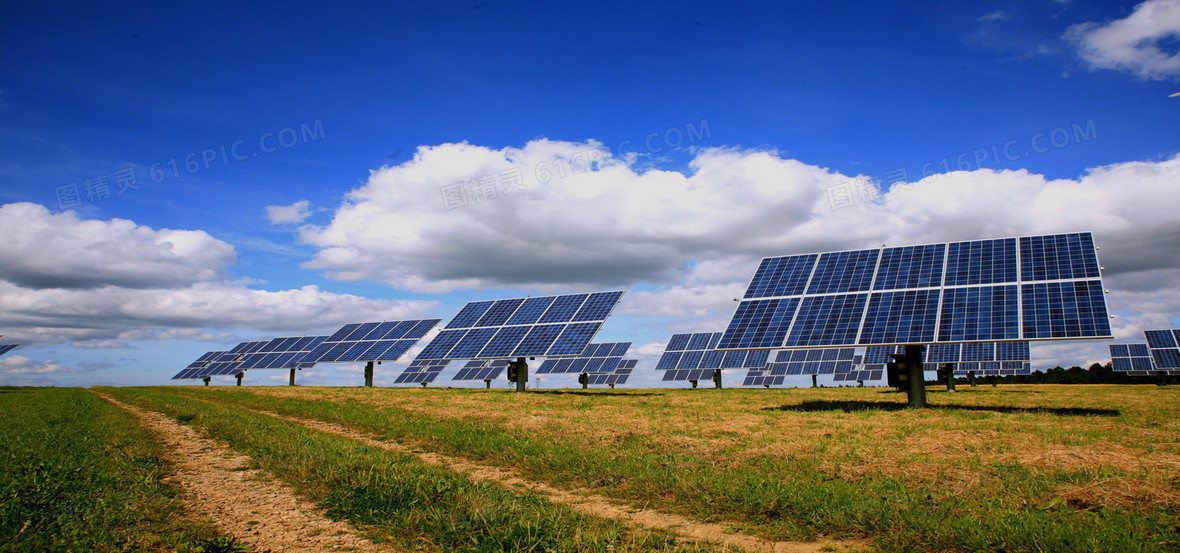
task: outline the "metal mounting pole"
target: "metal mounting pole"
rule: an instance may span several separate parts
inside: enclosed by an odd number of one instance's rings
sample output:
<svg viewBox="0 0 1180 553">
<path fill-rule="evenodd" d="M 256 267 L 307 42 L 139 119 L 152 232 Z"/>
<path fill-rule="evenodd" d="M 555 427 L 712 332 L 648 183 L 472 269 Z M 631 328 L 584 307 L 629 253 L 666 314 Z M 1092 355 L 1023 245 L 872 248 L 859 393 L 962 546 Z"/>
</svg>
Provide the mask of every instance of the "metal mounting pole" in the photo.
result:
<svg viewBox="0 0 1180 553">
<path fill-rule="evenodd" d="M 722 373 L 721 369 L 715 369 L 714 372 L 713 379 L 715 383 L 715 389 L 722 389 Z"/>
<path fill-rule="evenodd" d="M 485 379 L 484 381 L 486 385 L 486 389 L 490 389 L 491 387 L 491 380 L 489 379 Z"/>
<path fill-rule="evenodd" d="M 816 388 L 818 387 L 817 380 L 817 375 L 813 374 L 811 376 L 812 384 L 811 388 Z"/>
<path fill-rule="evenodd" d="M 954 372 L 953 365 L 949 364 L 944 364 L 940 366 L 945 373 L 947 392 L 954 393 L 956 392 Z"/>
<path fill-rule="evenodd" d="M 368 361 L 366 365 L 364 373 L 366 387 L 373 387 L 374 371 L 375 364 L 374 361 Z"/>
<path fill-rule="evenodd" d="M 516 361 L 517 370 L 516 391 L 518 393 L 526 391 L 526 384 L 528 376 L 528 366 L 525 357 L 518 357 Z"/>
<path fill-rule="evenodd" d="M 697 388 L 698 384 L 698 381 L 696 380 L 690 380 L 691 384 L 693 389 Z"/>
<path fill-rule="evenodd" d="M 209 386 L 211 381 L 211 377 L 207 376 L 203 378 L 203 381 L 205 386 Z"/>
<path fill-rule="evenodd" d="M 291 386 L 295 386 L 296 380 L 296 371 L 295 367 L 290 369 L 289 378 L 289 385 Z"/>
<path fill-rule="evenodd" d="M 905 345 L 905 361 L 908 371 L 908 388 L 907 392 L 909 407 L 913 409 L 922 409 L 926 407 L 926 395 L 923 366 L 922 362 L 924 346 L 920 345 Z"/>
<path fill-rule="evenodd" d="M 236 374 L 236 376 L 237 386 L 241 386 L 244 373 L 240 372 Z"/>
</svg>

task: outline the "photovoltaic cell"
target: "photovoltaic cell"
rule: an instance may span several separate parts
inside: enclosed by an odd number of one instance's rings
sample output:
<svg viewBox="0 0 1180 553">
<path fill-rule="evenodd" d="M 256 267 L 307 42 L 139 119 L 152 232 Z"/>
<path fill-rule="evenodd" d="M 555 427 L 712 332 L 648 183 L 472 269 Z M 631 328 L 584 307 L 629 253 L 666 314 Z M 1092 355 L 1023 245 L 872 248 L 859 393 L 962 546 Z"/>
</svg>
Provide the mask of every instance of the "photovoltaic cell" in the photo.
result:
<svg viewBox="0 0 1180 553">
<path fill-rule="evenodd" d="M 721 332 L 674 334 L 656 366 L 656 371 L 665 371 L 664 380 L 700 380 L 699 375 L 704 374 L 706 378 L 711 378 L 714 369 L 751 368 L 763 368 L 767 363 L 770 352 L 765 350 L 720 352 L 714 349 L 720 338 Z M 672 350 L 673 345 L 681 350 L 677 351 Z"/>
<path fill-rule="evenodd" d="M 305 358 L 321 343 L 329 337 L 326 336 L 310 336 L 306 337 L 288 337 L 276 338 L 264 343 L 259 347 L 250 353 L 243 355 L 241 359 L 241 368 L 245 370 L 254 369 L 280 369 L 303 368 L 309 367 L 312 363 L 304 363 Z"/>
<path fill-rule="evenodd" d="M 762 261 L 717 348 L 721 350 L 763 349 L 1040 340 L 1111 337 L 1110 326 L 1092 234 L 1088 233 L 1067 234 L 983 240 L 767 258 Z"/>
<path fill-rule="evenodd" d="M 473 360 L 467 362 L 465 366 L 459 370 L 457 374 L 451 378 L 455 381 L 466 381 L 493 380 L 499 377 L 509 364 L 510 360 Z"/>
<path fill-rule="evenodd" d="M 786 350 L 776 352 L 775 360 L 766 364 L 766 375 L 773 376 L 806 375 L 833 374 L 837 372 L 845 372 L 852 369 L 855 352 L 855 348 L 819 348 L 802 350 Z"/>
<path fill-rule="evenodd" d="M 537 370 L 537 374 L 568 373 L 609 373 L 614 371 L 623 361 L 622 357 L 630 347 L 631 342 L 613 342 L 611 343 L 592 343 L 588 345 L 580 356 L 575 358 L 546 359 Z"/>
</svg>

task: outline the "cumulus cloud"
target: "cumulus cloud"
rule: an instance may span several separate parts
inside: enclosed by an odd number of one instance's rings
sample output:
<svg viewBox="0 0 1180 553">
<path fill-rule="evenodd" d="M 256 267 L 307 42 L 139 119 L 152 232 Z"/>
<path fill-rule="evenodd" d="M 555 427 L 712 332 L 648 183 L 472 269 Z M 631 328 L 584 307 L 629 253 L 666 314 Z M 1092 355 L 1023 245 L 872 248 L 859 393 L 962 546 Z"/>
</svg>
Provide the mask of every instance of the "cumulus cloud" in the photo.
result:
<svg viewBox="0 0 1180 553">
<path fill-rule="evenodd" d="M 464 288 L 574 289 L 642 285 L 625 296 L 617 314 L 668 317 L 677 330 L 721 330 L 762 256 L 1057 232 L 1095 231 L 1109 288 L 1145 290 L 1154 297 L 1180 273 L 1180 196 L 1180 158 L 1096 167 L 1076 179 L 1051 179 L 1023 170 L 981 170 L 932 175 L 917 182 L 897 184 L 885 192 L 858 175 L 845 175 L 783 157 L 774 151 L 711 149 L 697 151 L 689 173 L 639 169 L 596 144 L 537 140 L 519 148 L 491 149 L 464 143 L 420 148 L 411 161 L 374 172 L 366 183 L 350 193 L 327 226 L 302 228 L 300 239 L 320 249 L 307 265 L 342 280 L 369 280 L 412 291 L 442 292 Z M 1156 318 L 1180 311 L 1180 305 L 1167 298 L 1153 308 Z M 466 206 L 445 205 L 448 186 L 465 193 Z M 485 175 L 496 185 L 476 201 L 471 193 Z M 504 175 L 523 175 L 523 187 L 505 190 Z M 836 200 L 850 191 L 858 200 L 844 208 Z"/>
<path fill-rule="evenodd" d="M 1161 45 L 1180 39 L 1180 0 L 1148 0 L 1136 6 L 1133 12 L 1125 18 L 1103 23 L 1087 23 L 1071 26 L 1065 36 L 1078 50 L 1079 55 L 1094 68 L 1112 69 L 1126 71 L 1148 80 L 1180 79 L 1180 54 L 1174 51 L 1166 51 Z"/>
<path fill-rule="evenodd" d="M 13 203 L 0 206 L 0 274 L 0 279 L 30 289 L 92 289 L 107 286 L 130 288 L 168 288 L 221 278 L 235 259 L 234 247 L 211 237 L 203 231 L 154 229 L 123 219 L 101 220 L 82 220 L 72 211 L 54 214 L 42 206 L 30 203 Z"/>
<path fill-rule="evenodd" d="M 302 200 L 287 206 L 269 206 L 265 207 L 266 217 L 272 224 L 301 224 L 311 215 L 310 202 L 306 200 Z"/>
<path fill-rule="evenodd" d="M 36 361 L 20 355 L 13 355 L 0 358 L 0 374 L 11 375 L 42 375 L 60 373 L 76 373 L 80 370 L 65 367 L 52 360 Z"/>
<path fill-rule="evenodd" d="M 431 312 L 433 302 L 385 300 L 328 292 L 313 286 L 278 291 L 256 290 L 222 276 L 234 259 L 234 248 L 202 231 L 153 229 L 125 220 L 82 220 L 73 211 L 54 215 L 40 205 L 21 203 L 0 206 L 0 319 L 0 326 L 12 341 L 29 344 L 71 343 L 78 348 L 95 349 L 128 347 L 131 340 L 225 340 L 236 329 L 290 333 L 321 331 L 363 318 L 375 320 L 424 317 Z"/>
</svg>

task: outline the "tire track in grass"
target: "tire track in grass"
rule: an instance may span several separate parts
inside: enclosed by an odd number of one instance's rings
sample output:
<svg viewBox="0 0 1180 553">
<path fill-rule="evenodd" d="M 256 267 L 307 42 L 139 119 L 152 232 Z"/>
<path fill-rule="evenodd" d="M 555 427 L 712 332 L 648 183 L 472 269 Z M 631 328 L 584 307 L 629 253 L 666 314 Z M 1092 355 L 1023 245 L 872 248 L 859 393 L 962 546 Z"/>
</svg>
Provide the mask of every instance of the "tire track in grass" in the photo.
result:
<svg viewBox="0 0 1180 553">
<path fill-rule="evenodd" d="M 258 551 L 304 552 L 345 551 L 368 553 L 396 551 L 388 547 L 375 544 L 359 536 L 347 523 L 329 520 L 315 504 L 298 498 L 292 490 L 261 470 L 248 469 L 249 458 L 198 434 L 195 430 L 156 412 L 141 409 L 121 402 L 102 393 L 94 392 L 98 396 L 129 412 L 162 437 L 177 469 L 174 476 L 189 497 L 189 501 L 197 511 L 210 517 L 217 526 L 240 541 L 252 545 Z"/>
<path fill-rule="evenodd" d="M 463 473 L 476 480 L 490 480 L 512 488 L 524 489 L 545 497 L 549 501 L 565 505 L 578 512 L 597 517 L 624 520 L 637 526 L 670 531 L 687 540 L 718 543 L 756 553 L 818 553 L 855 550 L 866 551 L 870 549 L 866 542 L 824 540 L 812 542 L 772 541 L 750 535 L 727 531 L 722 525 L 695 521 L 677 515 L 631 506 L 585 490 L 570 491 L 538 482 L 526 480 L 510 469 L 477 464 L 461 458 L 424 451 L 396 443 L 379 440 L 351 429 L 324 421 L 287 416 L 272 412 L 241 407 L 246 410 L 288 421 L 308 428 L 358 441 L 370 446 L 402 454 L 414 455 L 426 463 Z"/>
</svg>

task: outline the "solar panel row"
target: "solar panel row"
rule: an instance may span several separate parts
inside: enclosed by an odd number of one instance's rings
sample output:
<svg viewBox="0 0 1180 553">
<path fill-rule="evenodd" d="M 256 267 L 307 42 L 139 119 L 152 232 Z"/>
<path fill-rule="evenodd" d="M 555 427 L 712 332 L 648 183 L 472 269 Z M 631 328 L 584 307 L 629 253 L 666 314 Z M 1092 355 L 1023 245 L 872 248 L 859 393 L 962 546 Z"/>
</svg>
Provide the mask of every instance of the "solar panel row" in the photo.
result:
<svg viewBox="0 0 1180 553">
<path fill-rule="evenodd" d="M 750 369 L 747 374 L 743 382 L 743 386 L 771 386 L 782 385 L 785 380 L 785 376 L 779 375 L 768 374 L 764 371 L 760 369 Z"/>
<path fill-rule="evenodd" d="M 1140 372 L 1145 373 L 1155 370 L 1155 366 L 1147 344 L 1139 343 L 1135 344 L 1110 344 L 1109 349 L 1112 360 L 1112 370 L 1126 372 Z"/>
<path fill-rule="evenodd" d="M 751 368 L 763 368 L 769 359 L 769 351 L 717 351 L 716 348 L 721 338 L 722 332 L 707 332 L 703 333 L 674 334 L 656 366 L 656 371 L 677 371 L 671 379 L 666 373 L 664 380 L 700 380 L 699 374 L 712 374 L 714 369 Z"/>
<path fill-rule="evenodd" d="M 788 348 L 1109 337 L 1110 330 L 1096 253 L 1090 232 L 974 241 L 764 258 L 718 347 L 723 350 Z"/>
<path fill-rule="evenodd" d="M 434 381 L 449 362 L 445 360 L 414 360 L 409 365 L 394 381 L 399 384 L 406 383 L 414 383 L 427 384 Z"/>
<path fill-rule="evenodd" d="M 852 369 L 855 352 L 855 348 L 816 348 L 798 350 L 780 351 L 776 353 L 775 361 L 766 364 L 767 373 L 771 376 L 833 374 L 837 372 L 845 372 Z"/>
<path fill-rule="evenodd" d="M 324 340 L 307 355 L 303 361 L 308 364 L 323 363 L 342 363 L 380 361 L 396 361 L 442 320 L 439 319 L 411 320 L 361 323 L 348 324 Z"/>
<path fill-rule="evenodd" d="M 509 364 L 510 360 L 473 360 L 467 362 L 452 379 L 455 381 L 468 381 L 493 380 L 499 377 Z"/>
</svg>

